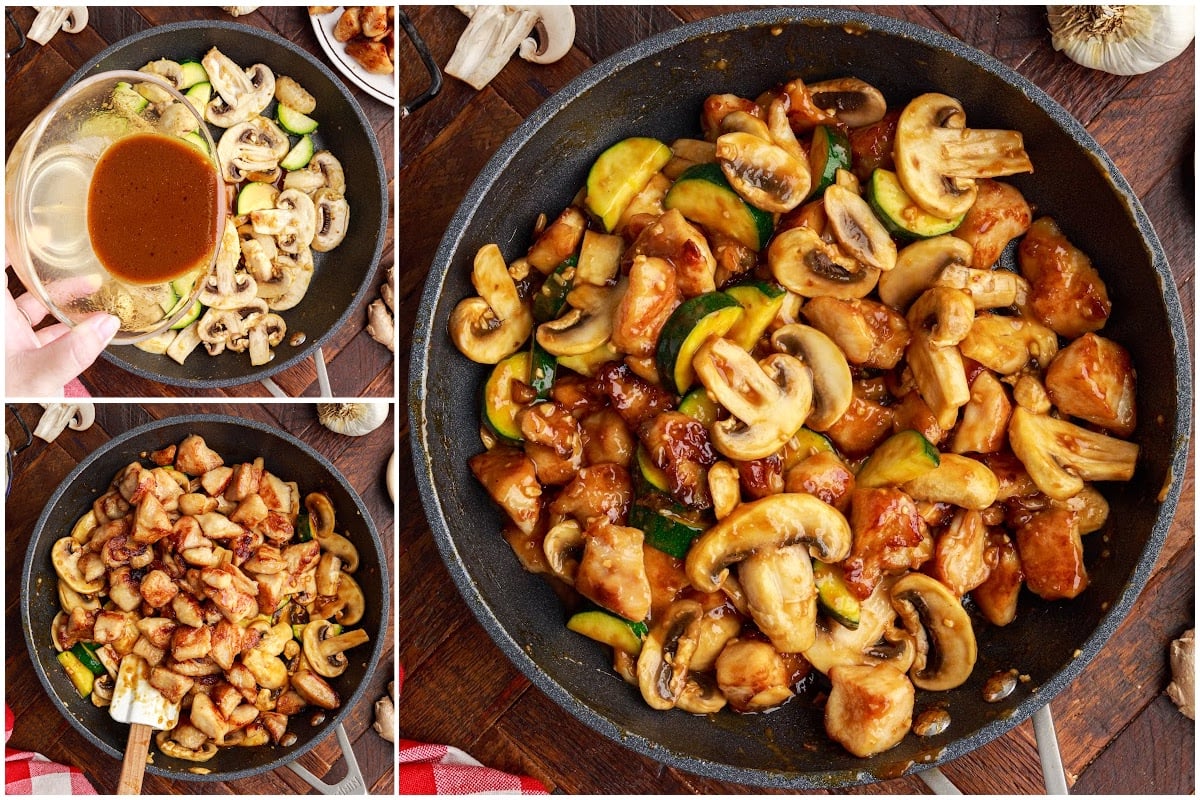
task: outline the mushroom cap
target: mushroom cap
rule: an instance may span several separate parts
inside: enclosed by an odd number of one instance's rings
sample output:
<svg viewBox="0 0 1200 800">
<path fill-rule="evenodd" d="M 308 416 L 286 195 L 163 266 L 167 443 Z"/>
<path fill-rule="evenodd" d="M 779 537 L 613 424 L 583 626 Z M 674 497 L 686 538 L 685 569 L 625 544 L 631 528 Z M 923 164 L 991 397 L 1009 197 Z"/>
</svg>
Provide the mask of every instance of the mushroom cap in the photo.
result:
<svg viewBox="0 0 1200 800">
<path fill-rule="evenodd" d="M 471 280 L 480 296 L 463 299 L 453 310 L 449 324 L 450 337 L 461 353 L 476 363 L 495 364 L 517 351 L 527 340 L 533 327 L 533 315 L 526 303 L 522 300 L 500 250 L 495 244 L 487 244 L 476 253 Z"/>
<path fill-rule="evenodd" d="M 881 92 L 873 86 L 857 78 L 851 77 L 845 77 L 809 84 L 808 89 L 815 106 L 836 117 L 838 121 L 851 128 L 870 125 L 882 119 L 887 110 L 886 100 Z"/>
<path fill-rule="evenodd" d="M 311 245 L 312 249 L 319 252 L 326 252 L 338 246 L 345 238 L 349 220 L 349 205 L 341 193 L 331 188 L 321 188 L 314 193 L 312 198 L 315 209 L 315 232 Z"/>
<path fill-rule="evenodd" d="M 944 691 L 960 686 L 970 675 L 977 658 L 977 645 L 972 623 L 959 598 L 939 581 L 923 573 L 911 572 L 898 579 L 892 586 L 890 594 L 892 604 L 907 629 L 917 640 L 917 656 L 909 673 L 914 686 L 933 691 Z"/>
<path fill-rule="evenodd" d="M 848 362 L 843 351 L 830 337 L 813 327 L 792 322 L 773 332 L 771 339 L 772 346 L 778 351 L 799 357 L 809 366 L 812 375 L 813 389 L 813 409 L 803 424 L 815 431 L 825 431 L 846 413 L 853 399 L 853 381 Z"/>
<path fill-rule="evenodd" d="M 673 603 L 655 624 L 644 641 L 637 662 L 638 685 L 647 704 L 658 710 L 667 710 L 674 707 L 685 686 L 691 659 L 698 642 L 704 612 L 702 606 L 694 600 L 680 600 Z"/>
<path fill-rule="evenodd" d="M 557 319 L 545 322 L 538 326 L 536 336 L 538 343 L 548 352 L 556 356 L 577 356 L 586 354 L 604 345 L 612 336 L 614 317 L 628 286 L 628 279 L 622 278 L 616 285 L 603 287 L 587 284 L 577 286 L 567 295 L 567 302 L 571 309 Z"/>
<path fill-rule="evenodd" d="M 880 270 L 862 264 L 843 253 L 837 245 L 824 241 L 816 231 L 806 227 L 787 229 L 774 237 L 768 249 L 768 265 L 772 274 L 782 286 L 803 297 L 830 296 L 842 299 L 855 299 L 864 297 L 874 289 L 880 277 Z"/>
</svg>

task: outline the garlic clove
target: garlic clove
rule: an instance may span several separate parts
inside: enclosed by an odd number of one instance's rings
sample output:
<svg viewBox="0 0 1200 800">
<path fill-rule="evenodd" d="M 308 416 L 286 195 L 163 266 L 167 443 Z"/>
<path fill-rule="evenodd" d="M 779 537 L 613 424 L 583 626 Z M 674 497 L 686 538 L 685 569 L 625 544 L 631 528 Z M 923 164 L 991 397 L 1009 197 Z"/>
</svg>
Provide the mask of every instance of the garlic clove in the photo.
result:
<svg viewBox="0 0 1200 800">
<path fill-rule="evenodd" d="M 1194 38 L 1194 9 L 1191 5 L 1170 6 L 1130 5 L 1092 6 L 1047 5 L 1049 26 L 1054 48 L 1083 66 L 1119 75 L 1136 75 L 1151 71 L 1180 55 Z"/>
<path fill-rule="evenodd" d="M 323 426 L 337 433 L 352 436 L 362 436 L 375 430 L 386 420 L 389 412 L 388 404 L 380 402 L 360 402 L 356 403 L 317 403 L 318 419 Z"/>
</svg>

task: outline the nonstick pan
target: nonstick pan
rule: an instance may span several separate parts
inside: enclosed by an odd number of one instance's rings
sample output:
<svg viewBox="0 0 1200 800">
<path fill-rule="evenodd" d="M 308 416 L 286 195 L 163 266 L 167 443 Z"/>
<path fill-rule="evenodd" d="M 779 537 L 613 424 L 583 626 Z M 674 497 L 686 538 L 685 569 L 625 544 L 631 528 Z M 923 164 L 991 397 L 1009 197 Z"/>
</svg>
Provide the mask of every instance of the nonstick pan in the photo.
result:
<svg viewBox="0 0 1200 800">
<path fill-rule="evenodd" d="M 347 183 L 346 196 L 350 206 L 350 223 L 343 243 L 328 253 L 314 253 L 315 272 L 308 292 L 300 305 L 282 313 L 289 334 L 275 350 L 275 358 L 263 367 L 252 367 L 247 354 L 224 353 L 212 358 L 200 347 L 181 365 L 165 356 L 146 353 L 131 346 L 109 347 L 103 354 L 107 360 L 135 374 L 167 385 L 192 388 L 220 388 L 261 380 L 303 361 L 342 327 L 373 285 L 373 277 L 382 251 L 388 210 L 387 183 L 378 142 L 363 112 L 341 81 L 321 62 L 286 39 L 238 22 L 212 21 L 163 24 L 132 35 L 108 47 L 84 65 L 64 84 L 64 89 L 88 75 L 114 69 L 137 69 L 154 59 L 197 60 L 215 46 L 241 66 L 264 63 L 277 75 L 289 75 L 316 98 L 314 117 L 320 125 L 313 136 L 317 149 L 328 149 L 342 162 Z M 287 342 L 295 332 L 305 334 L 303 343 L 294 347 Z M 274 101 L 263 113 L 270 117 L 274 111 Z M 214 137 L 219 139 L 220 130 L 213 127 Z"/>
<path fill-rule="evenodd" d="M 198 433 L 229 465 L 262 456 L 266 469 L 287 481 L 297 481 L 302 492 L 323 491 L 329 494 L 335 510 L 338 531 L 349 537 L 360 553 L 360 566 L 354 576 L 364 592 L 366 607 L 361 627 L 370 635 L 370 643 L 349 652 L 350 664 L 344 674 L 329 681 L 343 701 L 319 726 L 308 725 L 306 712 L 292 721 L 288 729 L 299 737 L 295 745 L 223 748 L 209 761 L 201 764 L 170 758 L 152 746 L 154 757 L 146 772 L 174 779 L 192 781 L 228 781 L 270 771 L 302 756 L 335 730 L 360 699 L 370 681 L 385 646 L 390 593 L 389 572 L 377 530 L 361 499 L 329 461 L 297 438 L 261 423 L 214 415 L 172 417 L 133 429 L 111 440 L 80 462 L 53 494 L 36 524 L 22 572 L 21 613 L 27 648 L 44 688 L 65 718 L 90 742 L 118 760 L 122 758 L 130 727 L 113 721 L 106 710 L 80 699 L 59 663 L 48 636 L 58 607 L 57 578 L 49 556 L 55 541 L 68 533 L 76 521 L 106 489 L 118 471 L 143 455 Z M 189 771 L 198 765 L 211 771 L 202 775 Z"/>
<path fill-rule="evenodd" d="M 847 10 L 772 8 L 705 20 L 655 36 L 585 72 L 537 109 L 500 148 L 468 191 L 435 256 L 422 300 L 411 358 L 410 408 L 416 474 L 434 538 L 462 595 L 498 646 L 536 686 L 594 730 L 664 764 L 724 780 L 781 788 L 834 787 L 894 777 L 948 761 L 1001 736 L 1047 703 L 1083 669 L 1119 625 L 1148 577 L 1171 523 L 1185 470 L 1192 401 L 1187 336 L 1177 294 L 1161 247 L 1137 198 L 1109 158 L 1078 122 L 1036 86 L 1000 63 L 954 39 L 902 22 Z M 1045 602 L 1025 593 L 1015 623 L 1000 629 L 976 619 L 981 654 L 970 681 L 950 693 L 918 694 L 918 709 L 944 700 L 953 721 L 945 733 L 924 739 L 909 734 L 895 749 L 869 759 L 853 758 L 825 736 L 820 711 L 796 702 L 770 715 L 717 714 L 710 718 L 653 711 L 628 684 L 612 676 L 607 653 L 565 629 L 565 610 L 544 578 L 523 572 L 501 535 L 501 517 L 466 465 L 480 449 L 478 399 L 488 369 L 466 362 L 447 335 L 449 314 L 459 300 L 474 293 L 469 279 L 474 253 L 485 243 L 497 242 L 509 261 L 523 254 L 538 213 L 553 215 L 572 201 L 596 156 L 615 141 L 638 134 L 666 140 L 697 134 L 702 101 L 708 94 L 729 92 L 749 97 L 796 76 L 812 81 L 854 75 L 878 87 L 893 107 L 927 91 L 942 91 L 963 101 L 971 127 L 1021 130 L 1037 172 L 1010 179 L 1042 214 L 1052 214 L 1077 246 L 1092 255 L 1115 303 L 1105 333 L 1129 349 L 1137 370 L 1140 462 L 1132 482 L 1102 486 L 1112 508 L 1107 533 L 1085 538 L 1091 587 L 1072 602 Z M 1027 677 L 1005 701 L 988 704 L 981 697 L 988 676 L 1014 668 Z"/>
</svg>

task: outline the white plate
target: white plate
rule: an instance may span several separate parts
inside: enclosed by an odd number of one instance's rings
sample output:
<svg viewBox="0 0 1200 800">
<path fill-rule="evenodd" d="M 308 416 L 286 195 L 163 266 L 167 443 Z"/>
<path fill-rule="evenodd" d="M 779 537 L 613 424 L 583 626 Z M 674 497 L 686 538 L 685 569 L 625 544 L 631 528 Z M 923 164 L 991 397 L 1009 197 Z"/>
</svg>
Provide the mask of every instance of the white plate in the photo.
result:
<svg viewBox="0 0 1200 800">
<path fill-rule="evenodd" d="M 369 95 L 393 107 L 398 106 L 398 94 L 396 74 L 381 75 L 368 72 L 360 66 L 356 60 L 345 53 L 345 44 L 336 40 L 333 35 L 333 31 L 340 16 L 342 7 L 338 7 L 335 11 L 321 15 L 309 15 L 318 42 L 337 70 Z"/>
</svg>

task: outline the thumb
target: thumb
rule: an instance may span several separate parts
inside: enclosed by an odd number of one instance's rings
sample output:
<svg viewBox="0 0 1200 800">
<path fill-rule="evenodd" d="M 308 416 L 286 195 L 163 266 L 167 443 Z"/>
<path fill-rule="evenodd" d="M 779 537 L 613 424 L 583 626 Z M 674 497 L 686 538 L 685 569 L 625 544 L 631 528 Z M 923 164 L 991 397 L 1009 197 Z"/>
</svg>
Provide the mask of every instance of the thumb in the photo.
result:
<svg viewBox="0 0 1200 800">
<path fill-rule="evenodd" d="M 121 322 L 117 317 L 107 314 L 95 314 L 77 325 L 68 332 L 36 351 L 36 356 L 41 374 L 41 381 L 47 384 L 61 387 L 68 383 L 94 362 L 118 331 Z"/>
</svg>

